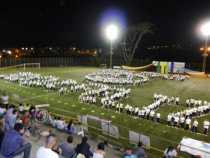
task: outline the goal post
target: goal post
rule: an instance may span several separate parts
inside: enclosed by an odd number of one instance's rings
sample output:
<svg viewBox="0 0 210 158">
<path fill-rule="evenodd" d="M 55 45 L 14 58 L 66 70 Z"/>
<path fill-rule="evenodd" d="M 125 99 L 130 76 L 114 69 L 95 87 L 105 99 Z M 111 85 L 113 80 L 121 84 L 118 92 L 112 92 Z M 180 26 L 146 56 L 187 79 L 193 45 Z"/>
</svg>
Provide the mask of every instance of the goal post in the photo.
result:
<svg viewBox="0 0 210 158">
<path fill-rule="evenodd" d="M 41 68 L 41 64 L 39 63 L 22 63 L 24 64 L 20 64 L 11 66 L 2 67 L 1 69 L 3 70 L 12 69 L 21 69 L 21 67 L 24 71 L 28 68 L 36 68 L 40 69 Z"/>
<path fill-rule="evenodd" d="M 40 63 L 24 63 L 23 65 L 23 69 L 26 70 L 26 68 L 36 68 L 40 69 Z"/>
</svg>

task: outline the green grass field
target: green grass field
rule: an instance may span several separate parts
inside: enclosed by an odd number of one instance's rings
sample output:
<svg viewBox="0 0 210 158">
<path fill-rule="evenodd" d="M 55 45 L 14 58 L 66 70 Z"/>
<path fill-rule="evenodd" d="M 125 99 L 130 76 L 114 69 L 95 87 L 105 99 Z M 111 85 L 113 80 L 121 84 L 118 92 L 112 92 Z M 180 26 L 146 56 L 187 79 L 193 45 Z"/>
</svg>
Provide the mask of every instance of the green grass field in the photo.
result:
<svg viewBox="0 0 210 158">
<path fill-rule="evenodd" d="M 80 114 L 88 114 L 98 116 L 101 118 L 111 119 L 113 123 L 119 127 L 120 135 L 126 138 L 128 137 L 128 130 L 132 130 L 150 136 L 152 149 L 149 150 L 150 157 L 155 158 L 161 157 L 162 153 L 155 149 L 164 150 L 168 145 L 177 145 L 184 136 L 193 138 L 209 142 L 210 134 L 206 136 L 181 129 L 169 127 L 163 124 L 155 123 L 149 120 L 141 119 L 135 119 L 126 115 L 125 113 L 120 114 L 108 109 L 103 109 L 99 106 L 86 104 L 81 104 L 78 99 L 79 93 L 62 96 L 58 96 L 58 93 L 54 92 L 48 92 L 45 90 L 38 88 L 21 87 L 17 84 L 8 82 L 0 79 L 0 90 L 5 91 L 10 95 L 11 102 L 20 102 L 38 104 L 50 103 L 50 107 L 49 110 L 55 113 L 67 116 L 75 117 Z M 143 106 L 153 102 L 152 98 L 154 93 L 160 93 L 169 96 L 179 96 L 181 100 L 181 105 L 177 106 L 174 105 L 162 107 L 158 110 L 161 114 L 161 118 L 165 118 L 169 112 L 176 112 L 186 108 L 185 103 L 186 98 L 192 98 L 210 101 L 210 79 L 196 78 L 190 78 L 192 79 L 182 82 L 176 81 L 156 80 L 152 80 L 141 87 L 132 87 L 132 93 L 130 97 L 124 101 L 132 105 Z M 44 75 L 51 75 L 58 76 L 65 79 L 69 78 L 74 79 L 80 82 L 84 82 L 84 75 L 99 70 L 98 68 L 90 67 L 63 67 L 57 68 L 26 69 L 26 71 L 30 71 L 40 73 Z M 203 122 L 204 118 L 210 120 L 210 115 L 199 118 L 199 131 L 202 132 Z M 18 69 L 10 69 L 6 70 L 0 70 L 0 73 L 9 73 L 24 70 Z M 125 139 L 115 140 L 124 145 L 128 143 Z"/>
</svg>

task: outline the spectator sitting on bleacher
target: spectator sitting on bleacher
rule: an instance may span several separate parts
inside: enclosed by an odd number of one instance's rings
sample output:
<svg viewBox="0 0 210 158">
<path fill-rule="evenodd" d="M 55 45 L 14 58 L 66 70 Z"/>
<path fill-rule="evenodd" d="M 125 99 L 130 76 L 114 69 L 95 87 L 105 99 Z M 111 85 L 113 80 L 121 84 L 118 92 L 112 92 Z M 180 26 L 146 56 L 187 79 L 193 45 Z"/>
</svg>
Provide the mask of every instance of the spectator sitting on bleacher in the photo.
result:
<svg viewBox="0 0 210 158">
<path fill-rule="evenodd" d="M 134 153 L 137 157 L 138 158 L 147 158 L 147 155 L 145 151 L 142 143 L 140 142 L 138 143 L 138 147 L 134 152 Z"/>
<path fill-rule="evenodd" d="M 7 106 L 8 104 L 9 96 L 4 92 L 2 96 L 1 97 L 1 101 L 3 105 Z"/>
<path fill-rule="evenodd" d="M 6 111 L 6 109 L 0 106 L 0 118 L 2 118 Z"/>
<path fill-rule="evenodd" d="M 82 142 L 81 143 L 77 145 L 76 149 L 75 149 L 77 154 L 81 154 L 85 156 L 85 158 L 89 158 L 94 155 L 92 153 L 90 150 L 90 145 L 87 143 L 88 139 L 85 135 L 82 139 Z"/>
<path fill-rule="evenodd" d="M 12 129 L 13 129 L 17 119 L 18 115 L 18 111 L 15 109 L 13 108 L 9 108 L 11 109 L 8 109 L 5 119 L 5 130 L 8 131 Z"/>
<path fill-rule="evenodd" d="M 46 146 L 41 146 L 38 150 L 36 156 L 36 158 L 59 158 L 59 155 L 55 152 L 53 151 L 56 145 L 57 141 L 56 137 L 54 136 L 56 135 L 49 135 L 47 138 L 45 145 Z"/>
<path fill-rule="evenodd" d="M 70 120 L 66 128 L 67 132 L 71 134 L 74 134 L 75 132 L 73 121 L 74 120 Z"/>
<path fill-rule="evenodd" d="M 1 150 L 1 145 L 4 137 L 4 133 L 3 120 L 0 120 L 0 148 Z"/>
<path fill-rule="evenodd" d="M 18 109 L 20 113 L 20 114 L 24 114 L 24 107 L 22 103 L 20 103 Z"/>
<path fill-rule="evenodd" d="M 105 144 L 103 143 L 99 143 L 97 147 L 97 149 L 93 154 L 93 158 L 104 158 L 105 156 L 105 150 L 104 152 L 105 148 Z"/>
<path fill-rule="evenodd" d="M 23 116 L 22 119 L 21 119 L 24 126 L 24 127 L 28 129 L 30 126 L 30 115 L 28 111 L 26 111 Z"/>
<path fill-rule="evenodd" d="M 55 127 L 60 130 L 65 130 L 66 125 L 64 119 L 63 119 L 59 117 L 58 117 L 55 124 Z"/>
<path fill-rule="evenodd" d="M 124 153 L 123 158 L 137 158 L 137 156 L 133 154 L 133 152 L 131 148 L 127 148 L 129 149 L 126 149 L 125 154 Z"/>
<path fill-rule="evenodd" d="M 6 132 L 1 145 L 1 154 L 6 158 L 12 158 L 23 153 L 25 153 L 24 154 L 23 158 L 30 158 L 31 146 L 31 144 L 26 141 L 23 136 L 25 133 L 24 126 L 22 124 L 18 123 L 16 123 L 14 127 L 15 128 L 11 130 L 7 132 Z"/>
<path fill-rule="evenodd" d="M 59 150 L 61 155 L 65 158 L 73 158 L 74 157 L 76 153 L 73 144 L 72 146 L 73 141 L 73 137 L 72 136 L 68 136 L 67 140 L 66 141 L 66 142 L 61 143 L 59 146 Z"/>
<path fill-rule="evenodd" d="M 177 154 L 177 149 L 173 148 L 175 147 L 169 146 L 166 150 L 165 148 L 164 155 L 163 157 L 166 158 L 173 158 L 177 157 L 178 153 Z"/>
</svg>

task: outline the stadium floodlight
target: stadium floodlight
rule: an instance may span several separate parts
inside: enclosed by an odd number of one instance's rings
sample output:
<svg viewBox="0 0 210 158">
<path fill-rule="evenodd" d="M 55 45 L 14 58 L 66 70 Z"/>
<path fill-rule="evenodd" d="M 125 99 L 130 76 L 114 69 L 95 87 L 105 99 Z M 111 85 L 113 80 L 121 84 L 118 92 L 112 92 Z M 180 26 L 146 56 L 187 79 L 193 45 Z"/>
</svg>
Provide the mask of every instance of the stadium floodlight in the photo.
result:
<svg viewBox="0 0 210 158">
<path fill-rule="evenodd" d="M 12 53 L 9 49 L 7 52 L 10 56 Z"/>
<path fill-rule="evenodd" d="M 205 42 L 205 46 L 203 56 L 203 65 L 202 70 L 205 74 L 206 69 L 206 65 L 208 54 L 209 49 L 208 48 L 208 39 L 210 35 L 210 21 L 207 22 L 204 22 L 206 23 L 202 24 L 200 30 L 203 36 L 204 35 L 206 37 Z"/>
<path fill-rule="evenodd" d="M 108 40 L 109 40 L 110 44 L 110 68 L 112 68 L 112 62 L 113 48 L 113 42 L 116 41 L 119 36 L 119 29 L 117 25 L 115 24 L 108 24 L 105 28 L 105 35 Z"/>
<path fill-rule="evenodd" d="M 209 36 L 210 34 L 210 21 L 209 21 L 205 23 L 201 26 L 201 33 L 205 36 Z"/>
</svg>

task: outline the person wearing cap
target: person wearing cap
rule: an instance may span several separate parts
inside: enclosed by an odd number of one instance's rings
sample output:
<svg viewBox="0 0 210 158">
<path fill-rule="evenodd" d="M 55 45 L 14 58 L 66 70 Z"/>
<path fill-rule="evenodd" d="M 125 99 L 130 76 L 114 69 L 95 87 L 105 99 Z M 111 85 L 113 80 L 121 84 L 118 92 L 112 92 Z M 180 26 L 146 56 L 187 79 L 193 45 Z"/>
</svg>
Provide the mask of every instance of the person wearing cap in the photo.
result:
<svg viewBox="0 0 210 158">
<path fill-rule="evenodd" d="M 103 143 L 99 143 L 97 147 L 97 149 L 93 154 L 93 158 L 104 158 L 105 156 L 105 144 Z"/>
<path fill-rule="evenodd" d="M 22 154 L 20 153 L 24 153 L 24 154 L 23 158 L 29 158 L 30 156 L 31 148 L 31 144 L 26 141 L 23 136 L 25 132 L 23 124 L 19 123 L 16 123 L 14 127 L 14 129 L 10 130 L 7 132 L 6 132 L 2 142 L 1 149 L 1 153 L 4 157 L 5 158 L 12 158 L 16 156 Z"/>
</svg>

